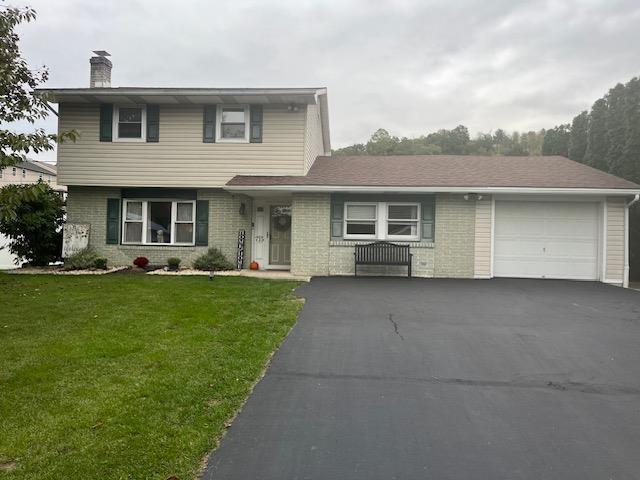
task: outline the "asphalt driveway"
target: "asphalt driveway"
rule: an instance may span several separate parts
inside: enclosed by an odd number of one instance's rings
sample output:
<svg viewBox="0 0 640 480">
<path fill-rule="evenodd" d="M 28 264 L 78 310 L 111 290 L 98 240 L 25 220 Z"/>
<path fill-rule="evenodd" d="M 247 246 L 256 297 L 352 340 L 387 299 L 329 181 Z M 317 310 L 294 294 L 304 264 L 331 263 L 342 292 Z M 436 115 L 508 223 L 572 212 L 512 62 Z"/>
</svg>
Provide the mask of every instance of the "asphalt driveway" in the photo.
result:
<svg viewBox="0 0 640 480">
<path fill-rule="evenodd" d="M 297 323 L 218 449 L 209 460 L 204 479 L 493 479 L 640 479 L 640 293 L 595 283 L 498 279 L 482 281 L 387 278 L 317 278 L 297 291 L 308 300 Z"/>
</svg>

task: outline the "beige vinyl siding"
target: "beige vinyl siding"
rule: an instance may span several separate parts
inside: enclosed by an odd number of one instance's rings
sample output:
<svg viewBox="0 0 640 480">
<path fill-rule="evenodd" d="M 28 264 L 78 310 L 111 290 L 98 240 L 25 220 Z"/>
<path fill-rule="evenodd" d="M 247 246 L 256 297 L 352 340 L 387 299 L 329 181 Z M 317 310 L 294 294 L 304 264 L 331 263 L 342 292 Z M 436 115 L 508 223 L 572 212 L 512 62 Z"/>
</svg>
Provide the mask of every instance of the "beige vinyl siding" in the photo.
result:
<svg viewBox="0 0 640 480">
<path fill-rule="evenodd" d="M 490 197 L 485 197 L 481 200 L 476 202 L 475 223 L 474 269 L 474 276 L 477 278 L 489 278 L 491 275 L 491 248 L 492 202 Z"/>
<path fill-rule="evenodd" d="M 625 233 L 624 218 L 625 204 L 623 198 L 607 198 L 607 213 L 606 218 L 607 222 L 606 231 L 606 264 L 605 281 L 622 284 L 624 276 L 624 261 Z"/>
<path fill-rule="evenodd" d="M 306 116 L 305 139 L 304 166 L 304 173 L 306 174 L 311 167 L 317 156 L 325 154 L 324 153 L 321 118 L 319 105 L 308 105 Z"/>
<path fill-rule="evenodd" d="M 58 147 L 59 182 L 68 185 L 119 186 L 151 186 L 220 187 L 236 174 L 269 175 L 299 175 L 304 173 L 304 150 L 306 109 L 290 113 L 285 105 L 264 105 L 263 143 L 202 143 L 203 119 L 203 105 L 160 105 L 160 139 L 159 143 L 133 142 L 99 142 L 99 105 L 60 104 L 59 129 L 63 131 L 76 129 L 80 136 L 77 142 L 65 142 Z"/>
</svg>

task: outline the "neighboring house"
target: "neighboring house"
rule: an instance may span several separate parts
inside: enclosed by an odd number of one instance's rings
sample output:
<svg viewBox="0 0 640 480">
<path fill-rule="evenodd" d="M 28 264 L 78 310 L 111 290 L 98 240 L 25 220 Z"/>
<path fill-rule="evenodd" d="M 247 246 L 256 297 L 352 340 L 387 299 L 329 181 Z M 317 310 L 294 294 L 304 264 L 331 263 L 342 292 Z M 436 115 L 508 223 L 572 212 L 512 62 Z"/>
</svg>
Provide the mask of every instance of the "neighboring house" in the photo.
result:
<svg viewBox="0 0 640 480">
<path fill-rule="evenodd" d="M 80 139 L 59 145 L 58 156 L 61 183 L 68 185 L 68 222 L 90 225 L 90 244 L 114 264 L 129 264 L 138 255 L 148 256 L 152 263 L 165 263 L 168 257 L 180 257 L 186 265 L 212 245 L 233 260 L 236 256 L 239 230 L 246 231 L 244 267 L 254 260 L 264 269 L 289 269 L 297 275 L 352 275 L 354 244 L 379 240 L 410 243 L 413 256 L 413 271 L 416 276 L 468 278 L 519 277 L 594 280 L 625 286 L 628 280 L 628 207 L 640 192 L 640 186 L 560 157 L 399 156 L 395 157 L 331 157 L 326 89 L 320 88 L 264 89 L 110 88 L 111 62 L 102 56 L 91 58 L 91 88 L 46 90 L 59 105 L 59 130 L 77 129 Z M 370 273 L 405 272 L 398 267 L 368 267 Z"/>
<path fill-rule="evenodd" d="M 6 185 L 17 184 L 32 184 L 41 180 L 49 185 L 53 189 L 59 192 L 66 192 L 66 187 L 57 184 L 57 166 L 33 160 L 29 160 L 20 163 L 12 167 L 8 167 L 0 168 L 0 188 Z"/>
<path fill-rule="evenodd" d="M 57 184 L 57 171 L 56 166 L 42 162 L 29 160 L 20 163 L 15 166 L 0 168 L 0 188 L 13 184 L 32 184 L 41 180 L 52 186 L 50 187 L 64 195 L 66 191 L 66 187 Z M 16 257 L 9 252 L 6 247 L 8 242 L 7 238 L 0 234 L 0 269 L 10 269 L 20 265 Z"/>
</svg>

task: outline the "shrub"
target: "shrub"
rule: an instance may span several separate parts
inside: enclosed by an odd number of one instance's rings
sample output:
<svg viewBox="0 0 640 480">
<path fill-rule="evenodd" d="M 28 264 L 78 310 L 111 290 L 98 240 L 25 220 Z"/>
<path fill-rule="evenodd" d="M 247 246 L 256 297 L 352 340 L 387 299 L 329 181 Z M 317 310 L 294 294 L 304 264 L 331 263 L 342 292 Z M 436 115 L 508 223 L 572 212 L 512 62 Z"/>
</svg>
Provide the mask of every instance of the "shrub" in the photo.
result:
<svg viewBox="0 0 640 480">
<path fill-rule="evenodd" d="M 136 266 L 140 268 L 145 268 L 149 263 L 148 257 L 140 256 L 134 259 L 133 264 Z"/>
<path fill-rule="evenodd" d="M 221 270 L 232 270 L 236 267 L 216 248 L 211 247 L 202 255 L 193 262 L 193 267 L 198 270 L 218 271 Z"/>
<path fill-rule="evenodd" d="M 69 256 L 64 259 L 64 270 L 80 270 L 96 268 L 96 263 L 99 259 L 98 255 L 90 246 Z"/>
<path fill-rule="evenodd" d="M 171 257 L 167 259 L 167 262 L 169 269 L 174 270 L 178 270 L 180 264 L 182 260 L 176 257 Z"/>
<path fill-rule="evenodd" d="M 97 269 L 106 270 L 107 268 L 107 259 L 105 258 L 100 257 L 95 259 L 94 266 Z"/>
<path fill-rule="evenodd" d="M 60 195 L 42 182 L 30 185 L 10 185 L 0 188 L 0 233 L 9 238 L 7 249 L 20 259 L 37 266 L 45 265 L 60 258 L 62 241 L 62 232 L 61 228 L 64 221 L 64 202 Z"/>
</svg>

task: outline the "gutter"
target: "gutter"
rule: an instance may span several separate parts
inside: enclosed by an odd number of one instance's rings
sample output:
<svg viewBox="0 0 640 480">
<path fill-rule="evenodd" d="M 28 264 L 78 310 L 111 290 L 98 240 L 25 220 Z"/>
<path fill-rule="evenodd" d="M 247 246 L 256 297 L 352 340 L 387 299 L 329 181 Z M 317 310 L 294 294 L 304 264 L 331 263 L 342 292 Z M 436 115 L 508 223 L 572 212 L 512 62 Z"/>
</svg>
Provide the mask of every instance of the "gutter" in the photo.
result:
<svg viewBox="0 0 640 480">
<path fill-rule="evenodd" d="M 629 202 L 625 203 L 624 220 L 625 225 L 624 252 L 624 268 L 623 287 L 628 289 L 630 268 L 629 265 L 629 208 L 634 204 L 640 200 L 640 194 L 636 194 L 634 198 Z"/>
<path fill-rule="evenodd" d="M 575 195 L 602 195 L 617 196 L 640 195 L 640 190 L 636 188 L 614 189 L 584 188 L 546 188 L 524 187 L 475 187 L 471 186 L 433 187 L 371 186 L 342 186 L 320 185 L 226 185 L 222 188 L 231 192 L 251 193 L 266 192 L 314 192 L 323 193 L 340 192 L 363 193 L 456 193 L 465 194 L 472 193 L 495 194 L 552 194 Z"/>
</svg>

